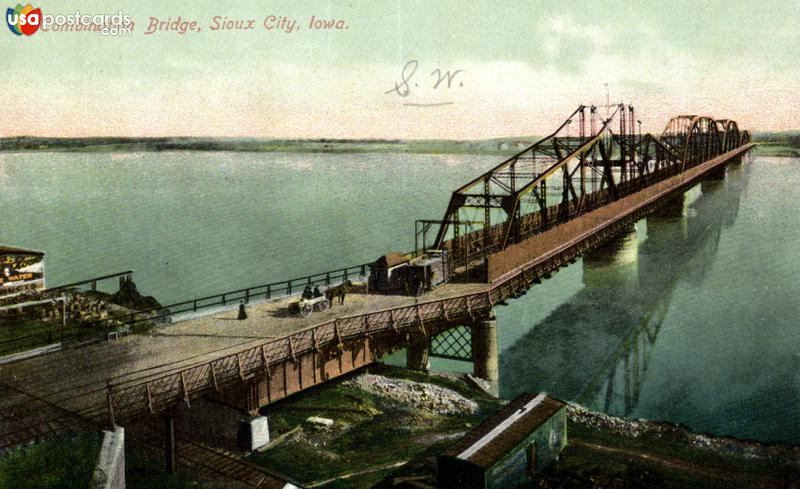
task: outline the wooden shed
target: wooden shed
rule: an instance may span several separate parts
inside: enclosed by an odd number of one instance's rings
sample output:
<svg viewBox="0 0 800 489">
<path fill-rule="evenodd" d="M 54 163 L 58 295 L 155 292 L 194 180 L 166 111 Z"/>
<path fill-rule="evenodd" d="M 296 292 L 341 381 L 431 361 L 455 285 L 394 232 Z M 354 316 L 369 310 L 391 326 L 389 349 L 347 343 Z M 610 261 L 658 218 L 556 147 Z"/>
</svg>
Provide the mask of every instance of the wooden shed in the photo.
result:
<svg viewBox="0 0 800 489">
<path fill-rule="evenodd" d="M 545 394 L 524 394 L 511 402 L 499 412 L 469 433 L 457 444 L 438 458 L 438 489 L 490 489 L 511 488 L 527 481 L 538 471 L 557 458 L 567 441 L 566 424 L 566 404 Z"/>
<path fill-rule="evenodd" d="M 0 244 L 0 297 L 14 295 L 27 290 L 37 290 L 45 288 L 44 260 L 44 252 L 13 247 Z"/>
<path fill-rule="evenodd" d="M 369 290 L 386 293 L 391 292 L 395 292 L 404 293 L 408 276 L 404 267 L 407 267 L 411 257 L 399 252 L 393 252 L 382 256 L 370 265 Z"/>
</svg>

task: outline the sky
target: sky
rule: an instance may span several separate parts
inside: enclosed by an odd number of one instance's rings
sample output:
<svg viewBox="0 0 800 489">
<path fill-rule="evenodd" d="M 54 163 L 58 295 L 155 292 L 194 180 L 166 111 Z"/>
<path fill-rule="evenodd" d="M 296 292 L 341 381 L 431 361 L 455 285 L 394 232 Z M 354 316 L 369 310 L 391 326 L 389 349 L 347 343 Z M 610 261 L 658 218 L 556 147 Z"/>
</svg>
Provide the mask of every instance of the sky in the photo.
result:
<svg viewBox="0 0 800 489">
<path fill-rule="evenodd" d="M 424 1 L 216 1 L 194 0 L 118 2 L 90 1 L 31 3 L 45 14 L 128 14 L 134 22 L 133 33 L 123 36 L 105 36 L 92 32 L 39 31 L 30 36 L 17 36 L 2 27 L 5 112 L 0 125 L 0 136 L 205 136 L 209 137 L 467 139 L 548 134 L 580 104 L 605 106 L 607 99 L 634 105 L 645 131 L 659 132 L 673 114 L 699 114 L 738 120 L 740 127 L 755 130 L 800 130 L 800 114 L 794 104 L 800 91 L 800 1 L 537 1 L 467 2 L 454 0 Z M 150 23 L 177 19 L 197 22 L 198 31 L 154 30 Z M 254 21 L 250 30 L 213 30 L 224 18 Z M 296 21 L 294 32 L 267 28 L 283 18 Z M 313 20 L 336 20 L 340 29 L 312 29 Z"/>
</svg>

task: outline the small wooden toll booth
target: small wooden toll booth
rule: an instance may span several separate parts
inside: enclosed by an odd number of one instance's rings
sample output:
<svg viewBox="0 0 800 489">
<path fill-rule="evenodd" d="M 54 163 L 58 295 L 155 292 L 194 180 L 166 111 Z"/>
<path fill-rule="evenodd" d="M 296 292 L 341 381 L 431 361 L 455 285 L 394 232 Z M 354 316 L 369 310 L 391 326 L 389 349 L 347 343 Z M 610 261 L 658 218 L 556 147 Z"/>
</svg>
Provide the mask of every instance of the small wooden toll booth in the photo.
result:
<svg viewBox="0 0 800 489">
<path fill-rule="evenodd" d="M 469 433 L 457 444 L 438 458 L 438 489 L 492 489 L 511 488 L 530 480 L 534 474 L 556 459 L 567 443 L 566 422 L 566 403 L 544 394 L 524 394 L 511 402 L 499 412 Z"/>
<path fill-rule="evenodd" d="M 45 288 L 44 259 L 44 252 L 13 247 L 0 244 L 0 297 L 9 297 L 30 290 L 40 290 Z"/>
<path fill-rule="evenodd" d="M 408 277 L 405 268 L 410 260 L 410 256 L 397 252 L 393 252 L 382 256 L 370 265 L 369 290 L 379 292 L 388 293 L 392 292 L 397 293 L 404 293 Z"/>
</svg>

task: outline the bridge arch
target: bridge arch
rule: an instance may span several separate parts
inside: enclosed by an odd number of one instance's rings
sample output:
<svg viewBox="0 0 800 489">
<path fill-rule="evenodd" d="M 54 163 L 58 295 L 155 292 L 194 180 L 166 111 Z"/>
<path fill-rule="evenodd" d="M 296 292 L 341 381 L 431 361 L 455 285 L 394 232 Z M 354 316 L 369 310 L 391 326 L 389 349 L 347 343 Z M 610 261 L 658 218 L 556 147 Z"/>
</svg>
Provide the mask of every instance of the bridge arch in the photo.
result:
<svg viewBox="0 0 800 489">
<path fill-rule="evenodd" d="M 708 116 L 695 116 L 689 124 L 683 149 L 683 167 L 691 167 L 709 159 L 716 157 L 722 152 L 722 142 L 717 124 L 713 118 Z"/>
<path fill-rule="evenodd" d="M 679 115 L 671 118 L 667 123 L 662 133 L 663 136 L 686 134 L 691 123 L 697 116 L 695 115 Z"/>
<path fill-rule="evenodd" d="M 730 151 L 740 146 L 740 133 L 736 121 L 728 120 L 726 126 L 724 139 L 723 146 L 723 152 Z"/>
<path fill-rule="evenodd" d="M 751 139 L 749 131 L 745 130 L 741 132 L 740 141 L 740 145 L 750 144 L 751 140 Z"/>
</svg>

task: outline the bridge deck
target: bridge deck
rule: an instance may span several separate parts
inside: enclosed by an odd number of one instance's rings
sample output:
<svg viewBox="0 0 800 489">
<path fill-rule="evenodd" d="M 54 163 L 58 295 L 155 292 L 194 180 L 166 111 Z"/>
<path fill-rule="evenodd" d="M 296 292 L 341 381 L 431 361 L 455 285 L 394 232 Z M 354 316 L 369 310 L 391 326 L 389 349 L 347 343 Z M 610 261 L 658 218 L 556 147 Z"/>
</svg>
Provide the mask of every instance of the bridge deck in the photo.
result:
<svg viewBox="0 0 800 489">
<path fill-rule="evenodd" d="M 248 320 L 237 321 L 237 308 L 156 328 L 145 334 L 130 335 L 116 340 L 58 352 L 0 366 L 0 384 L 7 384 L 22 392 L 35 395 L 72 412 L 95 411 L 97 406 L 104 406 L 106 402 L 106 391 L 109 380 L 113 385 L 135 382 L 139 379 L 149 379 L 224 357 L 280 337 L 343 317 L 414 304 L 415 298 L 404 296 L 349 294 L 344 305 L 335 304 L 330 310 L 317 311 L 305 318 L 288 312 L 288 304 L 295 299 L 289 298 L 247 306 Z M 425 295 L 424 300 L 462 296 L 486 290 L 487 284 L 448 284 Z M 4 444 L 1 436 L 14 430 L 2 417 L 0 421 L 0 451 Z M 13 425 L 21 425 L 20 420 L 15 418 Z"/>
</svg>

